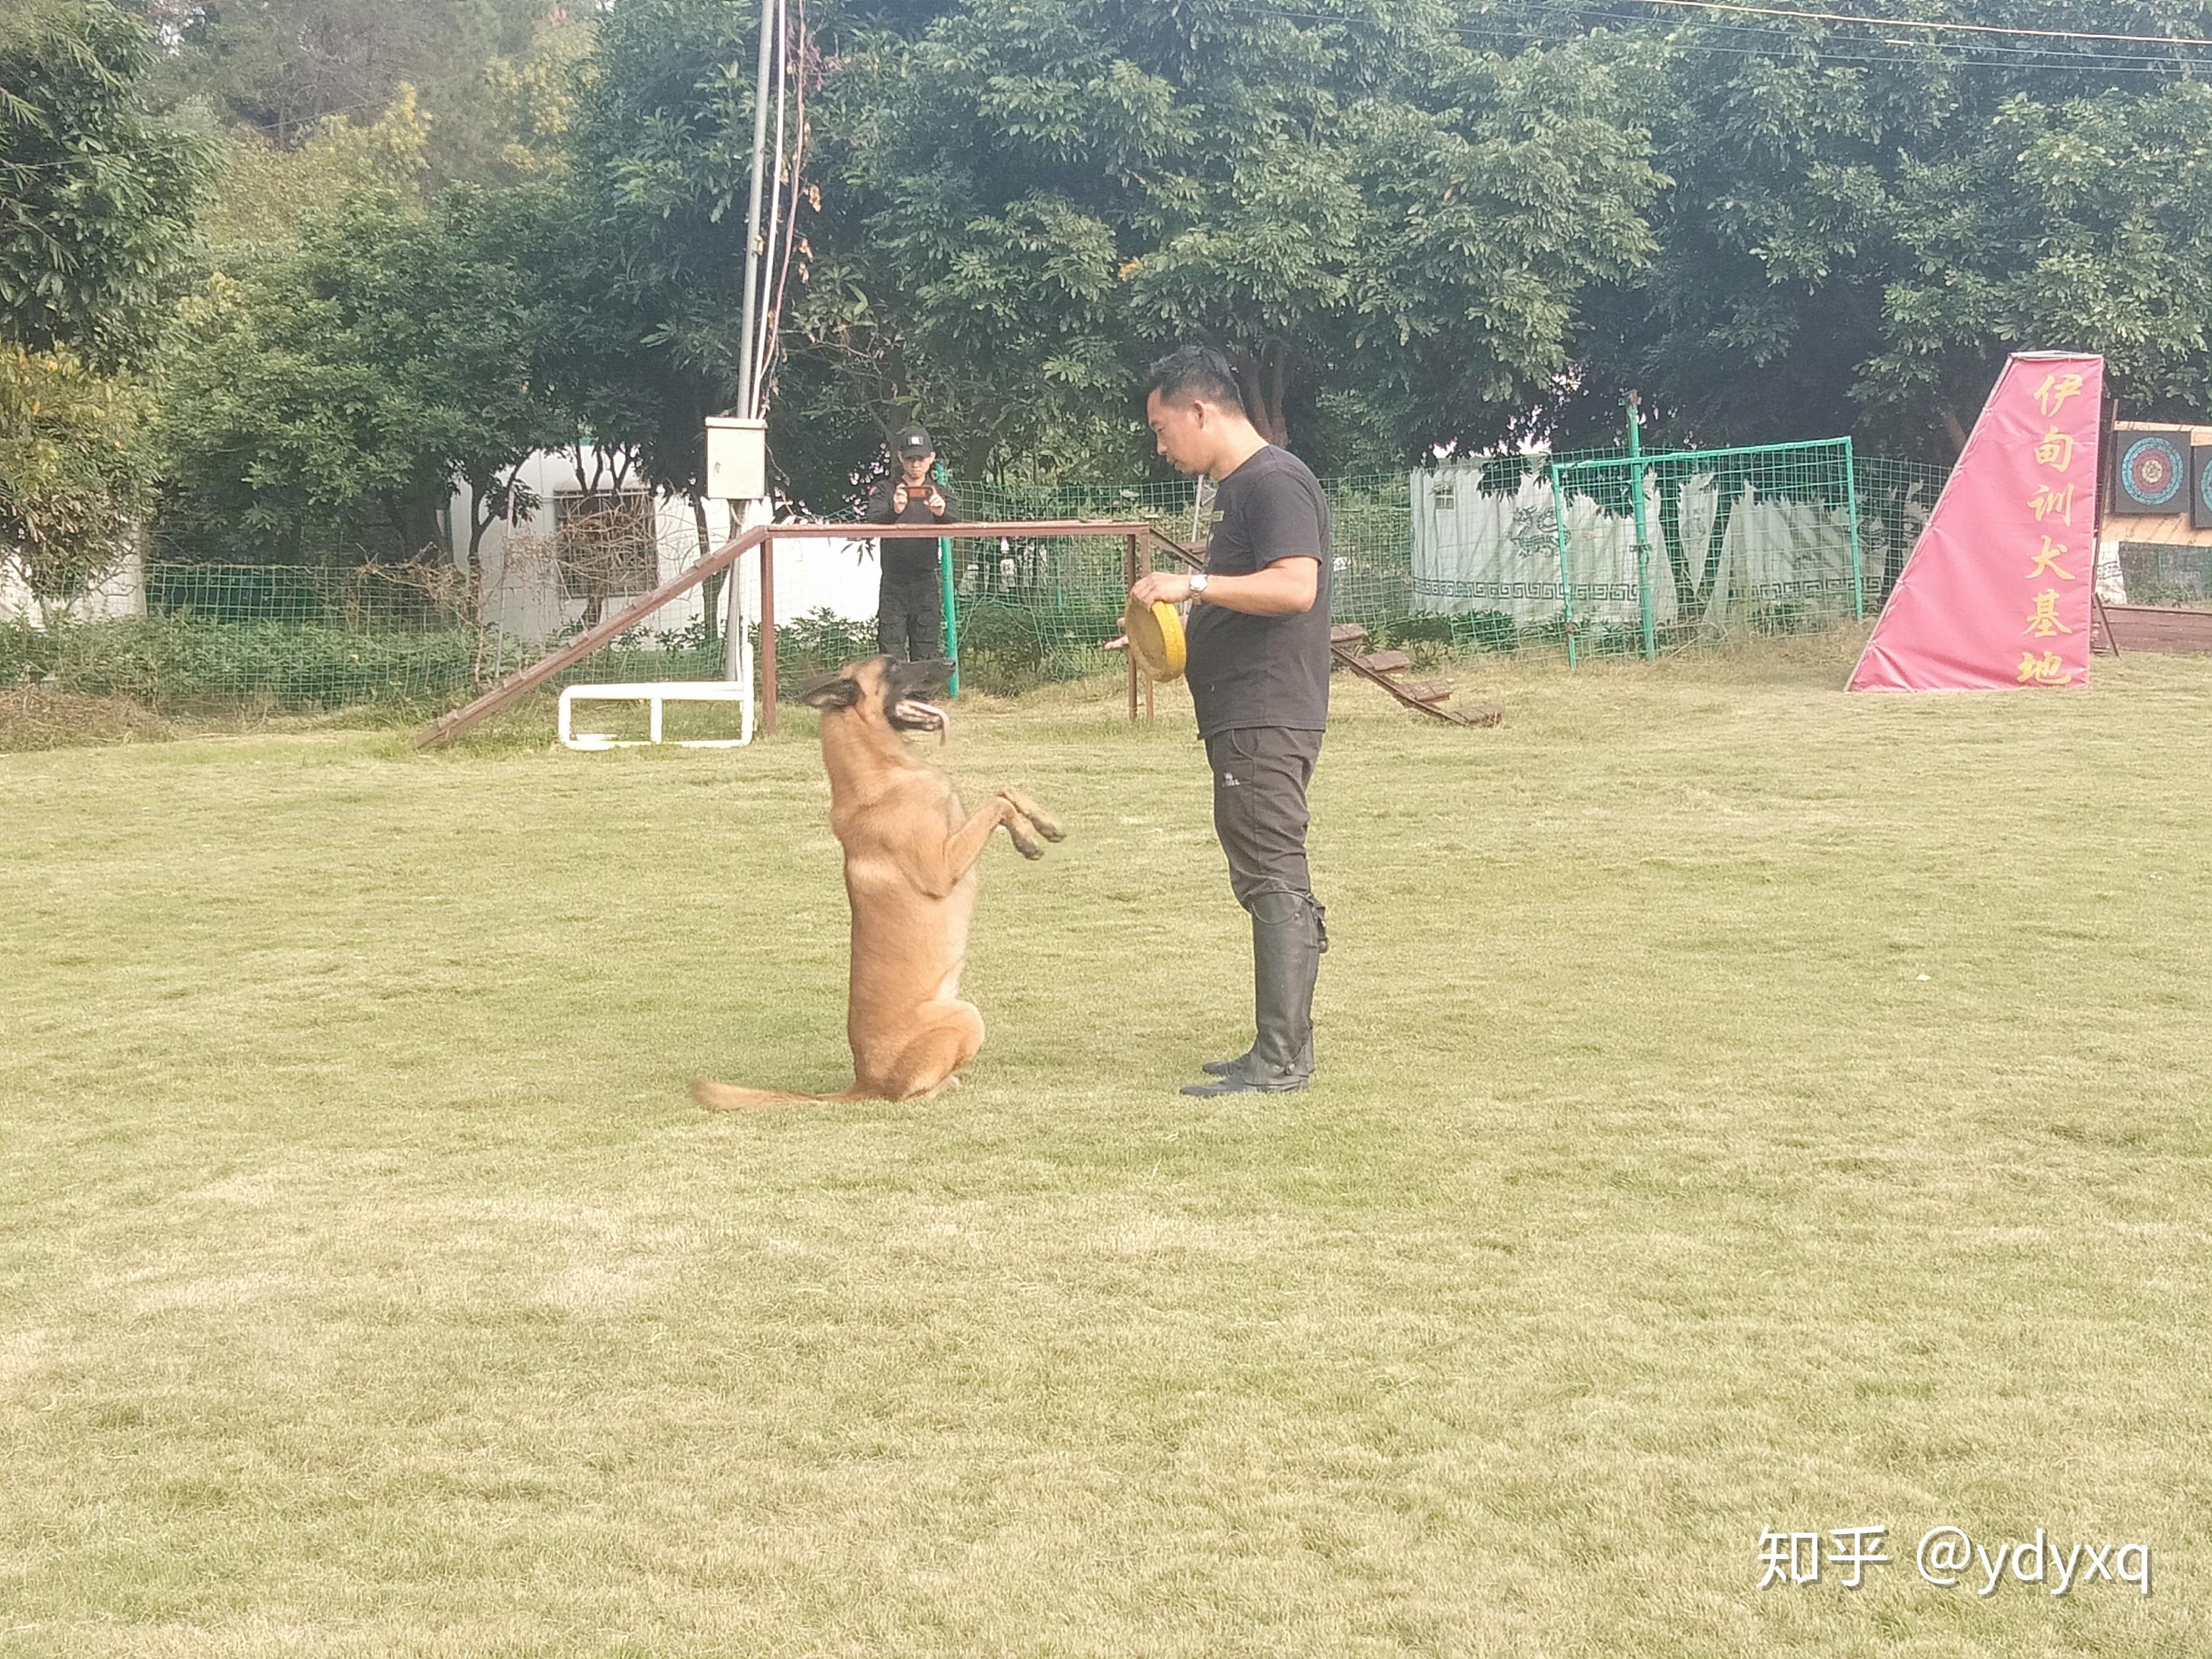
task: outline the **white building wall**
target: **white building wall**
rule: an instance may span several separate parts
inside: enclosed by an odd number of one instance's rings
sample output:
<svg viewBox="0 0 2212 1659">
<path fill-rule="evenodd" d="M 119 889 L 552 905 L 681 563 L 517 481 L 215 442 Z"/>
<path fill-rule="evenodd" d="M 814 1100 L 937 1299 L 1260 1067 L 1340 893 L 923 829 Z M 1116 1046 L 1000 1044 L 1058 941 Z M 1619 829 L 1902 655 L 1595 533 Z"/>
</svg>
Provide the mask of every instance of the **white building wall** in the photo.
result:
<svg viewBox="0 0 2212 1659">
<path fill-rule="evenodd" d="M 11 559 L 0 559 L 0 622 L 27 621 L 33 628 L 43 628 L 56 619 L 84 622 L 140 617 L 145 614 L 143 560 L 135 547 L 125 555 L 113 574 L 77 599 L 60 605 L 41 603 L 33 597 Z"/>
<path fill-rule="evenodd" d="M 588 479 L 579 477 L 574 457 L 561 452 L 540 452 L 529 459 L 518 478 L 538 504 L 514 526 L 495 520 L 484 533 L 479 550 L 495 600 L 494 612 L 502 628 L 521 638 L 542 640 L 581 623 L 586 601 L 562 597 L 557 572 L 549 562 L 509 556 L 518 542 L 550 542 L 555 532 L 555 495 L 581 493 Z M 879 568 L 874 544 L 811 541 L 781 543 L 775 558 L 778 621 L 786 623 L 823 607 L 850 621 L 872 618 L 877 611 Z M 662 497 L 654 506 L 658 581 L 665 581 L 697 562 L 702 553 L 693 508 L 683 497 Z M 648 631 L 678 632 L 696 624 L 702 612 L 703 592 L 696 589 L 665 605 L 642 626 Z M 452 498 L 453 553 L 457 568 L 466 568 L 472 496 L 464 485 Z M 723 544 L 732 533 L 729 503 L 710 500 L 706 504 L 708 551 Z M 748 619 L 759 617 L 758 559 L 748 556 L 740 574 L 740 603 Z M 611 597 L 602 606 L 611 615 L 635 595 Z"/>
</svg>

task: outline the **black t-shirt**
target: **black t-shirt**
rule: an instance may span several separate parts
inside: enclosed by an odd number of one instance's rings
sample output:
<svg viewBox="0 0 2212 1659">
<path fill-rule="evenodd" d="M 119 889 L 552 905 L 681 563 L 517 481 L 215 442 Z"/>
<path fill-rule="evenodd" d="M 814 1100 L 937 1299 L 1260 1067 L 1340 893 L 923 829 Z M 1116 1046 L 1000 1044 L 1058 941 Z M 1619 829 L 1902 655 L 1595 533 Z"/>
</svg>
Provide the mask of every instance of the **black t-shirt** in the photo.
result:
<svg viewBox="0 0 2212 1659">
<path fill-rule="evenodd" d="M 1216 501 L 1221 515 L 1211 538 L 1205 568 L 1209 574 L 1248 575 L 1285 557 L 1313 557 L 1319 568 L 1314 605 L 1302 613 L 1268 617 L 1249 615 L 1201 602 L 1193 605 L 1187 625 L 1187 677 L 1195 702 L 1201 737 L 1231 729 L 1263 726 L 1317 731 L 1325 729 L 1331 661 L 1329 641 L 1331 527 L 1328 507 L 1315 475 L 1299 459 L 1278 446 L 1257 452 L 1218 483 Z"/>
<path fill-rule="evenodd" d="M 932 513 L 926 501 L 930 485 L 909 489 L 905 510 L 895 514 L 892 507 L 893 493 L 902 480 L 893 477 L 880 483 L 870 498 L 864 517 L 866 522 L 937 526 L 958 520 L 958 503 L 951 488 L 941 484 L 935 486 L 946 505 L 942 519 Z M 888 576 L 912 578 L 937 573 L 939 563 L 938 537 L 933 533 L 928 538 L 887 538 L 880 544 L 884 573 Z"/>
</svg>

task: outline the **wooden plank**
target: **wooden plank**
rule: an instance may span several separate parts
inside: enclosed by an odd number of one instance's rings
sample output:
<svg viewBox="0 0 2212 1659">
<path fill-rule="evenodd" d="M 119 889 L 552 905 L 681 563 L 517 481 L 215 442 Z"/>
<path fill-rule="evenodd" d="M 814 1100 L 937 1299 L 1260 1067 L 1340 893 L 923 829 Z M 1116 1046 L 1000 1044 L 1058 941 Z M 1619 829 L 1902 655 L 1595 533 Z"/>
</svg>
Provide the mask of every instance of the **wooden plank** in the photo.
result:
<svg viewBox="0 0 2212 1659">
<path fill-rule="evenodd" d="M 1383 690 L 1407 708 L 1456 725 L 1493 724 L 1497 721 L 1472 720 L 1456 712 L 1444 708 L 1441 699 L 1425 702 L 1410 694 L 1404 682 L 1389 674 L 1378 672 L 1365 666 L 1360 656 L 1351 647 L 1338 645 L 1332 652 L 1334 659 Z"/>
<path fill-rule="evenodd" d="M 427 748 L 456 737 L 511 702 L 606 646 L 663 606 L 702 583 L 709 575 L 733 566 L 740 556 L 767 540 L 878 540 L 907 533 L 912 526 L 818 523 L 761 526 L 730 541 L 600 624 L 502 681 L 471 702 L 431 722 L 415 735 L 416 746 Z M 990 536 L 1145 536 L 1165 542 L 1150 525 L 1139 521 L 1043 520 L 1040 521 L 985 521 Z M 773 731 L 773 707 L 764 711 L 768 730 Z"/>
<path fill-rule="evenodd" d="M 2212 611 L 2176 608 L 2107 605 L 2100 608 L 2112 642 L 2123 650 L 2187 654 L 2212 654 Z"/>
<path fill-rule="evenodd" d="M 1127 538 L 1124 551 L 1124 590 L 1133 588 L 1142 574 L 1143 557 L 1141 538 L 1133 534 Z M 1133 647 L 1124 651 L 1127 673 L 1127 696 L 1129 718 L 1133 723 L 1139 718 L 1139 680 L 1137 651 Z"/>
<path fill-rule="evenodd" d="M 772 738 L 776 732 L 779 696 L 774 576 L 775 549 L 773 538 L 764 539 L 760 549 L 759 568 L 760 641 L 758 655 L 763 690 L 761 730 L 763 737 Z"/>
<path fill-rule="evenodd" d="M 1378 673 L 1391 673 L 1408 669 L 1412 665 L 1412 659 L 1405 652 L 1393 650 L 1370 653 L 1357 659 L 1359 666 Z"/>
<path fill-rule="evenodd" d="M 466 705 L 436 720 L 416 733 L 415 744 L 422 749 L 452 739 L 507 703 L 599 649 L 717 571 L 727 568 L 766 538 L 767 527 L 758 527 L 732 540 L 596 627 L 502 681 Z"/>
<path fill-rule="evenodd" d="M 1449 684 L 1438 682 L 1401 682 L 1398 685 L 1407 696 L 1416 702 L 1426 704 L 1440 703 L 1449 700 L 1453 694 L 1453 689 Z"/>
<path fill-rule="evenodd" d="M 1363 647 L 1369 638 L 1368 631 L 1364 626 L 1354 623 L 1334 624 L 1329 630 L 1329 642 L 1333 647 Z"/>
</svg>

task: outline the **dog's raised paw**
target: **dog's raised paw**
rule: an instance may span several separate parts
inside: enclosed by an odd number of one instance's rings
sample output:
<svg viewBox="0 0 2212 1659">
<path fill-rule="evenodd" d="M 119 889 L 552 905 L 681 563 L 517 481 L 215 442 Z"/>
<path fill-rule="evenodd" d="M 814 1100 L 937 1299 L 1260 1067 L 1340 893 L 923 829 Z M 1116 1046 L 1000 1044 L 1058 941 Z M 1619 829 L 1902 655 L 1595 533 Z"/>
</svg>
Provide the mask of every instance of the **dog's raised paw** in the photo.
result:
<svg viewBox="0 0 2212 1659">
<path fill-rule="evenodd" d="M 1008 789 L 1002 792 L 1005 798 L 1036 831 L 1050 842 L 1058 842 L 1065 839 L 1066 831 L 1060 820 L 1019 790 Z"/>
</svg>

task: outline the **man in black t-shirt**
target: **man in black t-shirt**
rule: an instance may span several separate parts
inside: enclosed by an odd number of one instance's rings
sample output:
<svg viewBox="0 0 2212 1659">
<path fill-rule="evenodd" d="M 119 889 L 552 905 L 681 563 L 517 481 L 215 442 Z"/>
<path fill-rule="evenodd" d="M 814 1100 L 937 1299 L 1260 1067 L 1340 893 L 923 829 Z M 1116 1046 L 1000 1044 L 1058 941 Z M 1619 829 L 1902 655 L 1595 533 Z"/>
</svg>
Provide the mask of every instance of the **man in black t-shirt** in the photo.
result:
<svg viewBox="0 0 2212 1659">
<path fill-rule="evenodd" d="M 1181 471 L 1214 478 L 1218 514 L 1202 574 L 1150 573 L 1131 589 L 1139 601 L 1188 602 L 1187 674 L 1213 776 L 1214 823 L 1230 866 L 1232 892 L 1252 918 L 1256 1039 L 1245 1055 L 1203 1066 L 1216 1081 L 1185 1086 L 1194 1095 L 1304 1090 L 1315 1072 L 1310 1009 L 1320 956 L 1328 948 L 1323 910 L 1313 896 L 1305 851 L 1308 787 L 1319 756 L 1328 704 L 1331 528 L 1328 505 L 1312 471 L 1289 453 L 1267 442 L 1249 421 L 1227 359 L 1210 348 L 1188 346 L 1158 361 L 1147 374 L 1147 414 L 1160 453 Z"/>
<path fill-rule="evenodd" d="M 942 655 L 942 599 L 939 538 L 934 536 L 886 538 L 880 543 L 881 574 L 878 627 L 878 650 L 909 660 L 938 660 Z M 896 435 L 892 451 L 897 472 L 876 487 L 863 516 L 867 523 L 936 526 L 957 518 L 957 505 L 950 489 L 930 480 L 935 457 L 933 441 L 924 428 L 911 426 Z"/>
</svg>

